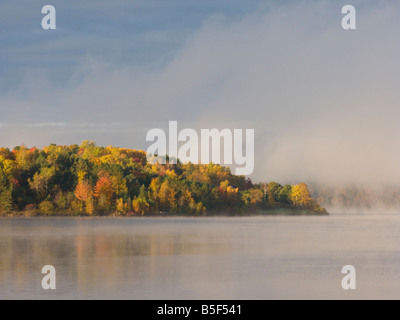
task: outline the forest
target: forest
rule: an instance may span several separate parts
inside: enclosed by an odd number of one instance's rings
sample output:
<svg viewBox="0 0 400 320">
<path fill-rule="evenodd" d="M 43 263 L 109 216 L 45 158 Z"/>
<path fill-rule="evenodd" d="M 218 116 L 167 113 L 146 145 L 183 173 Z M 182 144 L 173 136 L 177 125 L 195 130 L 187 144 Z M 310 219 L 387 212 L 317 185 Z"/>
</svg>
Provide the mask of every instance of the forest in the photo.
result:
<svg viewBox="0 0 400 320">
<path fill-rule="evenodd" d="M 18 146 L 11 150 L 7 148 L 0 148 L 0 215 L 48 216 L 53 215 L 104 215 L 123 216 L 146 215 L 214 215 L 218 214 L 235 215 L 258 214 L 273 209 L 282 208 L 303 210 L 311 214 L 326 214 L 326 210 L 320 206 L 311 196 L 306 184 L 284 185 L 275 182 L 254 184 L 249 178 L 233 175 L 229 168 L 214 164 L 194 164 L 190 163 L 164 164 L 148 164 L 145 151 L 113 147 L 101 147 L 90 141 L 85 141 L 80 145 L 62 146 L 53 144 L 42 149 Z"/>
</svg>

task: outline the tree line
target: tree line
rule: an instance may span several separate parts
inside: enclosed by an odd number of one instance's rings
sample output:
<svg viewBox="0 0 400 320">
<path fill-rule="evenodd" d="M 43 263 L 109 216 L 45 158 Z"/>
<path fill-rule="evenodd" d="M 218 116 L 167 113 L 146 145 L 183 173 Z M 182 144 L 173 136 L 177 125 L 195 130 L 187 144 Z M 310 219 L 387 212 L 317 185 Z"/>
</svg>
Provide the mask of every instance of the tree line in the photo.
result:
<svg viewBox="0 0 400 320">
<path fill-rule="evenodd" d="M 254 184 L 249 178 L 233 175 L 229 168 L 214 164 L 198 164 L 186 163 L 153 165 L 147 162 L 145 151 L 111 147 L 101 147 L 90 141 L 85 141 L 80 145 L 62 146 L 53 144 L 42 149 L 18 146 L 11 150 L 7 148 L 0 148 L 0 214 L 49 215 L 57 214 L 68 215 L 138 215 L 163 214 L 186 214 L 190 215 L 223 214 L 239 215 L 275 208 L 290 208 L 301 209 L 317 213 L 326 213 L 310 195 L 306 184 L 290 185 L 281 185 L 275 182 Z"/>
</svg>

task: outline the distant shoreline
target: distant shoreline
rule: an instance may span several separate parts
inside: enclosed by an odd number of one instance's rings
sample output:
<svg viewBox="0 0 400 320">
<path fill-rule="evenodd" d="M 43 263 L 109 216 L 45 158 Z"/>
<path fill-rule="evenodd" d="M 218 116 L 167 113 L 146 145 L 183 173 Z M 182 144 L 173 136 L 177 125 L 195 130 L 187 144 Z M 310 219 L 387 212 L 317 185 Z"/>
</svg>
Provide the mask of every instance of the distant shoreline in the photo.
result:
<svg viewBox="0 0 400 320">
<path fill-rule="evenodd" d="M 95 214 L 97 215 L 77 214 L 73 215 L 66 213 L 55 213 L 48 215 L 44 215 L 39 213 L 25 212 L 18 211 L 3 215 L 0 215 L 0 218 L 24 217 L 29 218 L 43 218 L 60 217 L 83 218 L 99 218 L 97 217 L 106 218 L 118 218 L 161 217 L 195 217 L 199 218 L 218 217 L 241 217 L 264 216 L 328 216 L 329 212 L 318 212 L 306 210 L 290 208 L 275 208 L 273 209 L 262 209 L 255 211 L 237 214 L 221 213 L 211 213 L 203 215 L 198 215 L 189 213 L 185 214 L 167 213 L 149 213 L 144 215 L 138 214 L 129 214 L 123 215 L 115 214 Z"/>
<path fill-rule="evenodd" d="M 232 174 L 230 168 L 214 163 L 203 164 L 183 163 L 178 160 L 164 163 L 148 163 L 146 151 L 114 147 L 99 147 L 93 142 L 85 141 L 80 145 L 65 146 L 53 144 L 42 149 L 17 146 L 12 150 L 0 147 L 0 215 L 23 216 L 51 216 L 55 215 L 88 216 L 101 216 L 105 215 L 128 216 L 142 215 L 157 216 L 171 215 L 212 216 L 226 213 L 230 216 L 238 216 L 260 214 L 289 214 L 308 215 L 323 214 L 327 211 L 312 196 L 304 182 L 283 185 L 277 182 L 253 183 L 249 177 Z"/>
</svg>

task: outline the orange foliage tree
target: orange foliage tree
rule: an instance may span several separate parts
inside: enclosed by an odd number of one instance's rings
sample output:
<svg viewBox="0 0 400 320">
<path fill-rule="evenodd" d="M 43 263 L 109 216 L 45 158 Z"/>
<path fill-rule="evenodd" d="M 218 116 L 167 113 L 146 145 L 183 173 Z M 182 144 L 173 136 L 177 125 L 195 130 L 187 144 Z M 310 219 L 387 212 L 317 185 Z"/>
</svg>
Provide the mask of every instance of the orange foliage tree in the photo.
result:
<svg viewBox="0 0 400 320">
<path fill-rule="evenodd" d="M 94 197 L 98 199 L 99 203 L 100 206 L 105 207 L 110 206 L 114 191 L 111 179 L 108 176 L 104 175 L 99 178 L 94 188 Z"/>
<path fill-rule="evenodd" d="M 91 187 L 88 182 L 85 181 L 80 181 L 77 185 L 74 194 L 79 201 L 86 202 L 92 195 L 92 191 Z"/>
<path fill-rule="evenodd" d="M 91 215 L 95 212 L 94 211 L 93 190 L 89 183 L 87 181 L 81 180 L 77 185 L 74 194 L 76 198 L 82 202 L 82 204 L 85 203 L 85 210 L 87 214 Z"/>
</svg>

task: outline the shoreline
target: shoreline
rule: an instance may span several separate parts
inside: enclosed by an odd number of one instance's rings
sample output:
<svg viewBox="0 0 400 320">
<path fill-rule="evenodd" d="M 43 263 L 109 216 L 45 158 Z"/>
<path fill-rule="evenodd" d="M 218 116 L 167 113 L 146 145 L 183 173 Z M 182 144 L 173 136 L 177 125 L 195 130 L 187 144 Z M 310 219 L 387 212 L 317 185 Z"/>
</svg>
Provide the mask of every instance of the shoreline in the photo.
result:
<svg viewBox="0 0 400 320">
<path fill-rule="evenodd" d="M 186 213 L 180 214 L 158 213 L 151 213 L 143 215 L 139 214 L 97 214 L 91 215 L 83 214 L 55 213 L 48 215 L 32 212 L 15 212 L 8 214 L 0 215 L 0 218 L 50 218 L 55 217 L 88 218 L 130 218 L 153 217 L 165 218 L 170 217 L 182 218 L 183 217 L 205 218 L 212 217 L 241 217 L 264 216 L 329 216 L 329 212 L 318 212 L 300 209 L 286 208 L 274 208 L 272 209 L 261 209 L 257 211 L 235 214 L 226 213 L 206 214 L 202 215 Z"/>
</svg>

